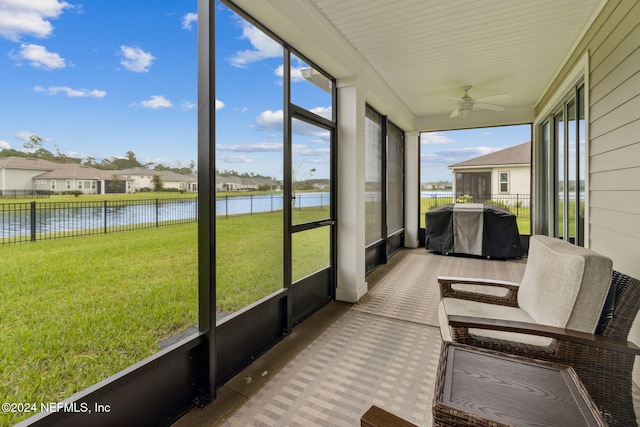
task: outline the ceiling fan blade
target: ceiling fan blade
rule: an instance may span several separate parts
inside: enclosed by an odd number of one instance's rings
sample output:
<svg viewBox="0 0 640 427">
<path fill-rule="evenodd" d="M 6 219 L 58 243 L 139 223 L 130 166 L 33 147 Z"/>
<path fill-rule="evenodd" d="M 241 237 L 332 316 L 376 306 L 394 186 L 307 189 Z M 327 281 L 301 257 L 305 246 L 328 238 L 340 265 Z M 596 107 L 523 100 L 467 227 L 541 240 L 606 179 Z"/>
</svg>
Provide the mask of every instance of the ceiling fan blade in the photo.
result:
<svg viewBox="0 0 640 427">
<path fill-rule="evenodd" d="M 449 118 L 453 118 L 458 116 L 459 114 L 459 109 L 457 108 L 450 114 Z"/>
<path fill-rule="evenodd" d="M 446 98 L 454 101 L 461 101 L 462 99 L 458 97 L 455 97 L 449 96 Z"/>
<path fill-rule="evenodd" d="M 483 109 L 501 112 L 505 110 L 505 107 L 491 104 L 481 103 L 476 102 L 474 105 L 474 109 Z"/>
<path fill-rule="evenodd" d="M 475 98 L 476 101 L 481 102 L 491 102 L 500 100 L 509 99 L 511 95 L 507 94 L 495 94 L 497 95 L 493 95 L 477 98 Z"/>
</svg>

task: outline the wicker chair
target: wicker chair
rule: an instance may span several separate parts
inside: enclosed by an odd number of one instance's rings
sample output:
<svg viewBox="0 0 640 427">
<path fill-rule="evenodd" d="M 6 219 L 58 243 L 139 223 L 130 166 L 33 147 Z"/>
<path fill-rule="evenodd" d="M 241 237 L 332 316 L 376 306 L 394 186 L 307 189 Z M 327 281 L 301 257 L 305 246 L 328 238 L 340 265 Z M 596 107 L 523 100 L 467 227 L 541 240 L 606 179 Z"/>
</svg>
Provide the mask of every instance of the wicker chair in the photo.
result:
<svg viewBox="0 0 640 427">
<path fill-rule="evenodd" d="M 633 344 L 626 341 L 632 324 L 640 306 L 640 281 L 613 270 L 610 289 L 597 324 L 592 333 L 573 330 L 565 326 L 561 327 L 544 325 L 537 322 L 526 322 L 503 319 L 472 317 L 448 313 L 440 321 L 444 339 L 479 347 L 545 361 L 569 365 L 575 370 L 605 419 L 610 425 L 637 426 L 633 405 L 631 373 L 636 355 L 640 354 L 640 349 Z M 447 277 L 439 277 L 441 296 L 445 298 L 453 298 L 511 307 L 518 307 L 519 283 Z M 505 292 L 501 296 L 489 295 L 485 292 L 468 289 L 477 285 L 486 290 L 486 286 L 504 288 Z M 519 339 L 526 336 L 548 341 L 533 342 Z M 453 288 L 453 284 L 462 284 L 464 290 Z"/>
</svg>

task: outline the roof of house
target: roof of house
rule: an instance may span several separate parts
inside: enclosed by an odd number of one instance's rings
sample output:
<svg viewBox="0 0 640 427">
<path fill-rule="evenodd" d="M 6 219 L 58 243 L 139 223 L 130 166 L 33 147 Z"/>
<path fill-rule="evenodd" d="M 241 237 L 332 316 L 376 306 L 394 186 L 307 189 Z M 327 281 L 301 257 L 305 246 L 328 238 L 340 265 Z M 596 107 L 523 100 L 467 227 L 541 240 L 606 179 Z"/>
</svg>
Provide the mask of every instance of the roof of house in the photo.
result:
<svg viewBox="0 0 640 427">
<path fill-rule="evenodd" d="M 279 185 L 278 181 L 262 177 L 254 177 L 228 176 L 224 176 L 216 174 L 215 180 L 217 184 L 221 184 L 225 183 L 227 184 L 250 185 Z"/>
<path fill-rule="evenodd" d="M 450 168 L 471 167 L 509 165 L 529 165 L 531 161 L 531 142 L 526 142 L 521 144 L 507 148 L 502 150 L 448 166 Z"/>
<path fill-rule="evenodd" d="M 164 171 L 156 170 L 140 167 L 134 167 L 136 168 L 125 169 L 123 170 L 111 171 L 112 173 L 120 175 L 126 175 L 133 176 L 137 175 L 142 176 L 151 176 L 158 175 L 162 181 L 167 182 L 197 182 L 197 175 L 191 174 L 181 174 L 171 171 Z"/>
<path fill-rule="evenodd" d="M 99 180 L 106 179 L 113 179 L 114 171 L 102 170 L 75 163 L 57 163 L 53 162 L 57 168 L 39 175 L 34 178 L 41 179 L 92 179 Z"/>
<path fill-rule="evenodd" d="M 52 161 L 34 158 L 10 156 L 11 157 L 6 157 L 0 158 L 0 168 L 5 168 L 29 170 L 43 170 L 43 171 L 56 169 L 60 164 Z"/>
</svg>

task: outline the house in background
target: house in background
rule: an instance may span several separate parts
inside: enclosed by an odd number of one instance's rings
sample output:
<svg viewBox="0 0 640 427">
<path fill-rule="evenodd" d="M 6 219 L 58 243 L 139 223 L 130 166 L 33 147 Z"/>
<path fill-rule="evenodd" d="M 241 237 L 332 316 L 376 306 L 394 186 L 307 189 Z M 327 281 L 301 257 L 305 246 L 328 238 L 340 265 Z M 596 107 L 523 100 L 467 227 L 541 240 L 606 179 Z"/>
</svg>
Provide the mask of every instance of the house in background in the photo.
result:
<svg viewBox="0 0 640 427">
<path fill-rule="evenodd" d="M 171 171 L 161 171 L 140 167 L 132 168 L 113 172 L 123 179 L 132 181 L 132 188 L 131 192 L 136 192 L 145 189 L 153 190 L 155 186 L 153 181 L 155 176 L 158 176 L 164 189 L 172 189 L 181 190 L 187 192 L 197 191 L 197 175 L 193 174 L 184 175 Z"/>
<path fill-rule="evenodd" d="M 467 195 L 471 196 L 474 202 L 483 202 L 487 200 L 501 200 L 508 204 L 513 201 L 519 196 L 523 196 L 521 201 L 529 203 L 531 174 L 531 143 L 527 142 L 492 153 L 454 164 L 449 166 L 453 175 L 453 190 L 456 197 Z"/>
<path fill-rule="evenodd" d="M 41 159 L 18 157 L 0 158 L 0 194 L 18 191 L 48 191 L 56 193 L 62 193 L 68 191 L 78 190 L 85 194 L 124 193 L 131 189 L 131 183 L 126 180 L 115 179 L 113 171 L 105 171 L 74 163 L 59 163 Z"/>
<path fill-rule="evenodd" d="M 215 185 L 216 191 L 246 191 L 266 189 L 273 190 L 277 190 L 281 188 L 281 184 L 279 182 L 261 177 L 251 177 L 230 175 L 226 176 L 220 175 L 216 175 L 216 180 Z"/>
<path fill-rule="evenodd" d="M 61 193 L 64 192 L 78 190 L 85 194 L 131 193 L 132 185 L 131 180 L 121 179 L 111 171 L 97 169 L 74 163 L 58 163 L 52 162 L 56 167 L 55 169 L 38 175 L 33 178 L 33 187 L 37 190 L 48 190 Z"/>
</svg>

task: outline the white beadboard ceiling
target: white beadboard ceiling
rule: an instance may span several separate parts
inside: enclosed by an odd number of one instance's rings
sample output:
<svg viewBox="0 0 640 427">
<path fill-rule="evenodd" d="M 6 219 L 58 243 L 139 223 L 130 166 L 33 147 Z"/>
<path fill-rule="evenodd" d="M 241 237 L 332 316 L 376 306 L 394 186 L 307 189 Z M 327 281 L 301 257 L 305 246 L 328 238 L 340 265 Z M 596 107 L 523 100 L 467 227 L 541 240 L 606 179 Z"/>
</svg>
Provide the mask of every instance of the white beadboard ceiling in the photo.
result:
<svg viewBox="0 0 640 427">
<path fill-rule="evenodd" d="M 372 68 L 413 115 L 420 130 L 467 127 L 448 117 L 456 107 L 456 102 L 447 98 L 463 96 L 462 85 L 472 85 L 469 95 L 474 98 L 507 93 L 511 98 L 493 102 L 508 108 L 503 112 L 483 111 L 473 112 L 471 126 L 480 126 L 532 121 L 535 104 L 560 68 L 573 47 L 606 0 L 281 0 L 269 0 L 270 4 L 282 15 L 275 32 L 288 32 L 288 27 L 283 22 L 295 26 L 297 22 L 307 23 L 295 40 L 286 40 L 294 45 L 301 39 L 302 52 L 315 62 L 316 53 L 319 57 L 318 65 L 323 66 L 322 55 L 332 55 L 327 40 L 352 46 L 360 55 L 359 61 Z M 302 17 L 301 11 L 325 21 L 318 27 L 335 31 L 331 34 L 316 33 Z M 308 52 L 309 45 L 302 42 L 302 38 L 317 39 L 318 52 Z M 269 19 L 273 12 L 255 15 L 258 20 Z M 258 2 L 239 0 L 250 8 Z"/>
</svg>

